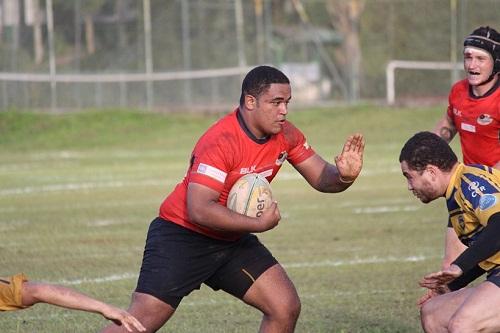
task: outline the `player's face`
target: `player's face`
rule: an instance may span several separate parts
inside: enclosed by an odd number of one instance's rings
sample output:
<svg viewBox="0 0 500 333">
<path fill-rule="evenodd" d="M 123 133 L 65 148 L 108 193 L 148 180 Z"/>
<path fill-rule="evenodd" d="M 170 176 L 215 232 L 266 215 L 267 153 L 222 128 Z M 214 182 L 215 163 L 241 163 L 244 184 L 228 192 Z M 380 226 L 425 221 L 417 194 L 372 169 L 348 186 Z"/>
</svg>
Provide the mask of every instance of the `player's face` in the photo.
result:
<svg viewBox="0 0 500 333">
<path fill-rule="evenodd" d="M 471 86 L 476 86 L 486 81 L 492 73 L 494 64 L 492 56 L 487 52 L 481 49 L 470 47 L 466 47 L 464 51 L 464 68 L 466 75 L 468 81 Z"/>
<path fill-rule="evenodd" d="M 407 180 L 408 190 L 410 191 L 419 199 L 424 203 L 428 203 L 434 200 L 440 196 L 437 192 L 436 187 L 436 183 L 431 171 L 427 168 L 421 171 L 417 171 L 409 168 L 407 162 L 403 161 L 401 164 L 401 169 L 403 174 Z"/>
<path fill-rule="evenodd" d="M 256 99 L 255 118 L 254 116 L 256 133 L 253 133 L 258 137 L 262 137 L 273 134 L 277 134 L 282 130 L 288 111 L 288 104 L 291 98 L 291 88 L 289 84 L 271 84 L 267 90 Z"/>
</svg>

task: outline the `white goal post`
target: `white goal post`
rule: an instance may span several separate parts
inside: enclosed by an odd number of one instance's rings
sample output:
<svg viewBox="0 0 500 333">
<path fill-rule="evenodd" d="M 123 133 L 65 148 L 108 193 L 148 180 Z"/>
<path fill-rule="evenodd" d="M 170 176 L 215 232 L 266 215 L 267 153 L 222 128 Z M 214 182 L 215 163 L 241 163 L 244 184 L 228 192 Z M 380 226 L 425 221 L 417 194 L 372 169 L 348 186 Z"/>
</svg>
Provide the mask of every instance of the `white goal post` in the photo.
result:
<svg viewBox="0 0 500 333">
<path fill-rule="evenodd" d="M 386 67 L 386 98 L 387 104 L 392 105 L 395 103 L 395 71 L 399 68 L 403 69 L 424 70 L 463 70 L 463 63 L 442 62 L 428 61 L 411 61 L 395 60 L 391 60 Z"/>
</svg>

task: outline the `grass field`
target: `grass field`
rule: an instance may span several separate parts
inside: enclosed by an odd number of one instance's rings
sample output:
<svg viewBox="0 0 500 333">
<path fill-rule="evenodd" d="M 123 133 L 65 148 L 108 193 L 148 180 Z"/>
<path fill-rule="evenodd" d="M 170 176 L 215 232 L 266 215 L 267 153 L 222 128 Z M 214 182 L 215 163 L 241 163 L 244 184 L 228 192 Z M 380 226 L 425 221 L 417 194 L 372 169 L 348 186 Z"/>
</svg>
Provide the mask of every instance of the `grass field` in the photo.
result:
<svg viewBox="0 0 500 333">
<path fill-rule="evenodd" d="M 199 136 L 218 116 L 150 114 L 137 111 L 103 111 L 52 115 L 36 113 L 0 112 L 0 276 L 22 271 L 32 279 L 63 284 L 126 309 L 138 275 L 147 228 L 164 197 L 183 176 L 192 147 Z M 444 110 L 440 108 L 403 109 L 363 106 L 327 109 L 291 110 L 289 117 L 306 135 L 312 146 L 324 157 L 330 160 L 339 152 L 348 133 L 359 131 L 366 136 L 365 164 L 361 176 L 349 190 L 340 194 L 323 194 L 316 192 L 287 164 L 272 184 L 283 217 L 279 227 L 259 236 L 284 266 L 298 289 L 302 302 L 302 311 L 296 332 L 420 332 L 416 300 L 423 292 L 417 285 L 418 278 L 439 266 L 447 217 L 443 199 L 424 206 L 407 191 L 405 181 L 399 170 L 398 154 L 404 141 L 417 131 L 431 129 Z M 172 319 L 160 332 L 256 332 L 261 316 L 259 312 L 224 294 L 203 287 L 185 299 Z M 101 316 L 39 304 L 28 310 L 0 314 L 0 332 L 96 332 L 107 323 Z"/>
</svg>

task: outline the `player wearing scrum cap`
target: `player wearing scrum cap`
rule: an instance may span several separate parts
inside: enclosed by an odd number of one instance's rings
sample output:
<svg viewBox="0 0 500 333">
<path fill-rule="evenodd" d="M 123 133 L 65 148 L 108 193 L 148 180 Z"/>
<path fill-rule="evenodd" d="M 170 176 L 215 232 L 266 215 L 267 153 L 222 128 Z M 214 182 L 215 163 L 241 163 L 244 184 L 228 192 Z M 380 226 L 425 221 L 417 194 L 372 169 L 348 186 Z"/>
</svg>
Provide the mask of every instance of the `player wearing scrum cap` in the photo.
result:
<svg viewBox="0 0 500 333">
<path fill-rule="evenodd" d="M 489 166 L 500 167 L 500 143 L 499 139 L 500 121 L 500 91 L 499 87 L 500 55 L 500 34 L 495 30 L 489 27 L 479 27 L 464 39 L 464 67 L 466 78 L 458 82 L 452 87 L 449 97 L 449 106 L 444 116 L 438 123 L 434 131 L 449 143 L 457 132 L 460 137 L 463 156 L 465 164 L 485 164 Z"/>
<path fill-rule="evenodd" d="M 466 78 L 454 84 L 449 95 L 449 104 L 446 112 L 436 125 L 434 132 L 449 142 L 459 133 L 464 164 L 482 164 L 500 169 L 500 73 L 500 34 L 493 28 L 487 26 L 475 29 L 464 41 L 463 61 Z M 445 269 L 465 248 L 458 239 L 452 227 L 448 225 L 445 244 L 445 253 L 442 265 Z"/>
</svg>

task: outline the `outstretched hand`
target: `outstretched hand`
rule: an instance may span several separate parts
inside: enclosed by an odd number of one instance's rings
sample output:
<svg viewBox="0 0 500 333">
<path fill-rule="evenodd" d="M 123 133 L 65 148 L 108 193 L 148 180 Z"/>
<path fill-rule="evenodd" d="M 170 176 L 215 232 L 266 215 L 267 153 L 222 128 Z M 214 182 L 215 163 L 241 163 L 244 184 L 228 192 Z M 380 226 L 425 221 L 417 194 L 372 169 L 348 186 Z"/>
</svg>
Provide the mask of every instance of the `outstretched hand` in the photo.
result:
<svg viewBox="0 0 500 333">
<path fill-rule="evenodd" d="M 353 182 L 357 178 L 361 171 L 363 162 L 363 156 L 364 148 L 365 144 L 363 134 L 357 133 L 348 137 L 345 143 L 342 151 L 339 155 L 335 157 L 335 163 L 342 181 L 345 182 Z"/>
<path fill-rule="evenodd" d="M 453 264 L 448 267 L 440 271 L 426 275 L 419 283 L 420 286 L 433 290 L 437 291 L 439 292 L 442 288 L 447 287 L 447 283 L 448 284 L 463 274 L 462 270 L 456 265 Z"/>
<path fill-rule="evenodd" d="M 107 307 L 102 313 L 105 318 L 114 322 L 115 324 L 120 326 L 123 325 L 128 332 L 132 332 L 136 331 L 141 332 L 145 332 L 146 328 L 133 316 L 126 311 L 112 306 Z"/>
</svg>

